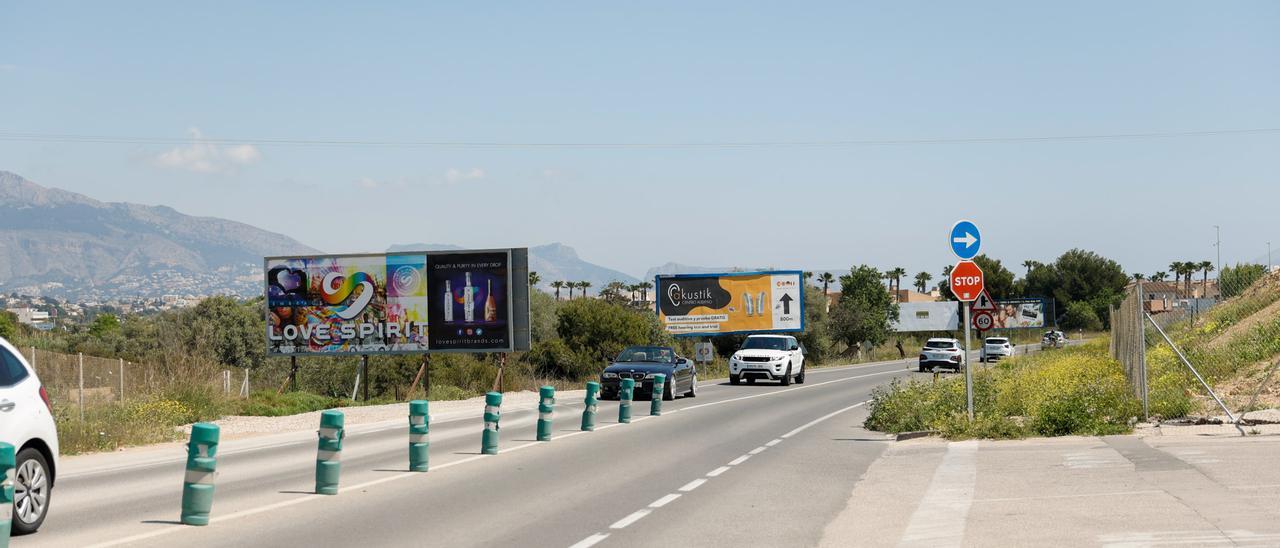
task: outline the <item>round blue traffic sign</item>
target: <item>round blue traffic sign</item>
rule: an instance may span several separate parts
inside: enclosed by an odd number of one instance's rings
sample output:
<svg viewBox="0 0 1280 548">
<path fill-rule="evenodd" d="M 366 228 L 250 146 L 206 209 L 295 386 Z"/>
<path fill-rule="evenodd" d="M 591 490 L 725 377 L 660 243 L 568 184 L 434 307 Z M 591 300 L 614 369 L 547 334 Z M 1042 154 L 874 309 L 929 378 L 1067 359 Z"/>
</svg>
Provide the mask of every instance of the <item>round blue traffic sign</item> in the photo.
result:
<svg viewBox="0 0 1280 548">
<path fill-rule="evenodd" d="M 949 241 L 954 254 L 962 260 L 969 260 L 976 256 L 979 252 L 981 241 L 981 236 L 979 230 L 973 222 L 968 220 L 961 220 L 954 225 L 950 232 Z"/>
</svg>

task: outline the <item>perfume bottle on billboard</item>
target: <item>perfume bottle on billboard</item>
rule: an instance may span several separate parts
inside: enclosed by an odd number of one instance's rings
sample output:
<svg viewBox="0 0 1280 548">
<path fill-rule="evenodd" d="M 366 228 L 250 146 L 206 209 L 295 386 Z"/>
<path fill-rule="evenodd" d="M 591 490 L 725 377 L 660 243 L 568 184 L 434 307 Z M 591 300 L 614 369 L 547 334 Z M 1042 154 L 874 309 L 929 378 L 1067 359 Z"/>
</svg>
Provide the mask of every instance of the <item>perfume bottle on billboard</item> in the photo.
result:
<svg viewBox="0 0 1280 548">
<path fill-rule="evenodd" d="M 474 322 L 475 312 L 475 306 L 474 297 L 475 289 L 472 285 L 470 272 L 465 272 L 465 285 L 463 289 L 464 293 L 464 321 L 468 323 Z"/>
<path fill-rule="evenodd" d="M 492 279 L 487 280 L 487 288 L 484 309 L 484 322 L 493 322 L 497 321 L 497 308 L 495 299 L 492 292 Z"/>
<path fill-rule="evenodd" d="M 743 296 L 744 305 L 746 312 L 747 316 L 749 317 L 754 315 L 754 308 L 751 295 L 744 293 Z"/>
<path fill-rule="evenodd" d="M 443 314 L 445 323 L 453 323 L 453 318 L 454 298 L 451 289 L 451 281 L 446 279 L 445 290 L 443 297 Z"/>
<path fill-rule="evenodd" d="M 767 313 L 766 305 L 767 301 L 768 303 L 767 297 L 765 292 L 761 292 L 759 295 L 758 306 L 760 315 L 763 316 Z"/>
</svg>

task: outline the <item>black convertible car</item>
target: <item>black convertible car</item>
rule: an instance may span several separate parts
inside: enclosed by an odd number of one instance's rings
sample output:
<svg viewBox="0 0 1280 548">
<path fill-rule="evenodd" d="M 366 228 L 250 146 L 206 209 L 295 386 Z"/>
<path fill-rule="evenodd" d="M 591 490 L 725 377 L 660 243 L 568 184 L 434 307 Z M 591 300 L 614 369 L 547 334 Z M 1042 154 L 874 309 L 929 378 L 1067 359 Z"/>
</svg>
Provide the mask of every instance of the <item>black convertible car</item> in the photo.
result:
<svg viewBox="0 0 1280 548">
<path fill-rule="evenodd" d="M 602 399 L 618 399 L 622 379 L 630 378 L 635 380 L 634 399 L 647 399 L 653 396 L 653 378 L 655 374 L 665 374 L 666 378 L 662 398 L 669 401 L 679 394 L 689 397 L 695 397 L 697 389 L 696 369 L 691 360 L 680 356 L 670 347 L 648 346 L 633 346 L 622 351 L 603 371 L 600 378 Z"/>
</svg>

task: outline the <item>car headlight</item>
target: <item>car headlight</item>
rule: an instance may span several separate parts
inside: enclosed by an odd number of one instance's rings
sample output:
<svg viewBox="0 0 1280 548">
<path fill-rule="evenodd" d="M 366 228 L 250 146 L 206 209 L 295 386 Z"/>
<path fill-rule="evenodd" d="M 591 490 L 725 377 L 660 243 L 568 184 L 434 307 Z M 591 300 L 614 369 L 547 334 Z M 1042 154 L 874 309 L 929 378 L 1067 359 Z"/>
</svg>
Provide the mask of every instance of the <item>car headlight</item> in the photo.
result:
<svg viewBox="0 0 1280 548">
<path fill-rule="evenodd" d="M 609 379 L 616 378 L 618 377 L 617 373 L 609 372 L 605 372 L 602 374 L 602 378 Z"/>
<path fill-rule="evenodd" d="M 647 379 L 651 379 L 655 378 L 656 374 L 657 373 L 646 373 L 644 378 Z"/>
</svg>

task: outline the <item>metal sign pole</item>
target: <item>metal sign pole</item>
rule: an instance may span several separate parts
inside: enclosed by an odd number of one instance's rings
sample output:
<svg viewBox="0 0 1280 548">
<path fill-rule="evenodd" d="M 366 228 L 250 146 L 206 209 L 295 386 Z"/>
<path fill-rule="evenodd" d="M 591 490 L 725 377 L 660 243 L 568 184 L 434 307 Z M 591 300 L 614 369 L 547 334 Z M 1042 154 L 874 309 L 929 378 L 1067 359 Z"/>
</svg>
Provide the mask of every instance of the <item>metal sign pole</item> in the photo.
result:
<svg viewBox="0 0 1280 548">
<path fill-rule="evenodd" d="M 971 324 L 970 309 L 965 303 L 961 303 L 964 310 L 965 339 L 964 354 L 962 360 L 965 373 L 967 408 L 967 412 L 969 421 L 973 421 L 974 417 L 973 389 L 972 373 L 969 367 L 968 357 L 970 352 Z"/>
</svg>

